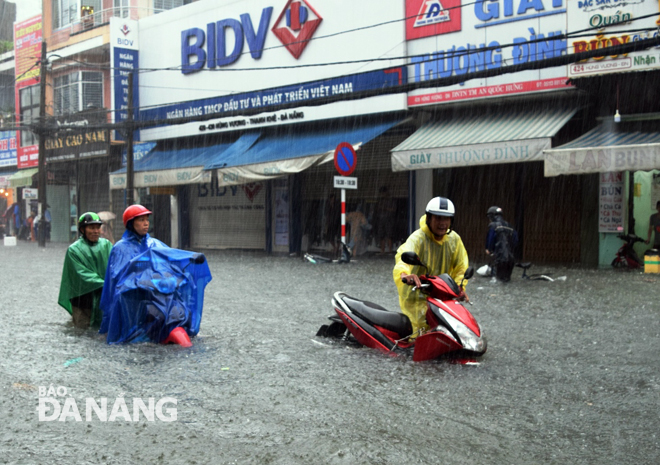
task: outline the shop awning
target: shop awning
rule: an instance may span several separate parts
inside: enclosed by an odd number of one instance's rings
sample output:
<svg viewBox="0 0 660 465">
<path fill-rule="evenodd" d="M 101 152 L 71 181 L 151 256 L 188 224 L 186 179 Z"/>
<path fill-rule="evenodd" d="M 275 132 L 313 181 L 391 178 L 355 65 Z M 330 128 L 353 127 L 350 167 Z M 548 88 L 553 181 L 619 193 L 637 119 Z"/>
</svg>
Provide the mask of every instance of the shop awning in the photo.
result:
<svg viewBox="0 0 660 465">
<path fill-rule="evenodd" d="M 545 161 L 545 176 L 549 177 L 564 174 L 579 174 L 629 170 L 633 171 L 644 170 L 660 169 L 660 132 L 652 130 L 659 125 L 647 121 L 645 124 L 633 123 L 603 124 L 574 140 L 557 148 L 544 151 Z"/>
<path fill-rule="evenodd" d="M 573 107 L 553 107 L 543 106 L 529 110 L 511 108 L 501 111 L 494 109 L 483 111 L 466 112 L 461 115 L 447 114 L 445 118 L 427 122 L 408 138 L 392 150 L 392 171 L 403 171 L 434 168 L 446 168 L 543 160 L 543 150 L 551 148 L 551 139 L 570 119 L 578 110 Z"/>
<path fill-rule="evenodd" d="M 228 143 L 207 147 L 171 149 L 167 150 L 157 149 L 151 151 L 144 158 L 134 163 L 134 187 L 158 187 L 210 182 L 212 173 L 204 170 L 204 165 L 232 145 Z M 110 174 L 110 185 L 112 189 L 126 189 L 126 167 Z"/>
<path fill-rule="evenodd" d="M 317 165 L 332 161 L 335 149 L 340 142 L 348 142 L 357 150 L 360 146 L 375 138 L 400 122 L 398 121 L 363 124 L 353 127 L 332 127 L 311 131 L 268 135 L 258 132 L 245 134 L 228 149 L 213 159 L 205 168 L 209 170 L 217 169 L 219 185 L 238 185 L 265 180 L 300 172 Z"/>
<path fill-rule="evenodd" d="M 32 177 L 38 172 L 38 168 L 29 168 L 20 170 L 10 177 L 9 180 L 10 187 L 14 188 L 30 186 L 32 185 Z"/>
</svg>

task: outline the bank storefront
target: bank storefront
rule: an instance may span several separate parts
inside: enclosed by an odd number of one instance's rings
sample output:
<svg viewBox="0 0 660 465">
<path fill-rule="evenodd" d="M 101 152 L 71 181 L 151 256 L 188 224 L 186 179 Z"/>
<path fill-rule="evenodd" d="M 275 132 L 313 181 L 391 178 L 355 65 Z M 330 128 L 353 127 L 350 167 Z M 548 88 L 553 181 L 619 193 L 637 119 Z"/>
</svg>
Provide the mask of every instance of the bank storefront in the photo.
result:
<svg viewBox="0 0 660 465">
<path fill-rule="evenodd" d="M 135 163 L 135 185 L 139 194 L 164 196 L 169 210 L 172 244 L 202 248 L 250 248 L 284 252 L 299 251 L 304 242 L 312 244 L 326 220 L 316 214 L 321 197 L 331 191 L 334 173 L 328 173 L 337 144 L 347 142 L 359 152 L 369 144 L 369 154 L 379 153 L 379 163 L 370 162 L 366 155 L 358 163 L 393 178 L 386 164 L 389 149 L 402 139 L 389 139 L 405 118 L 406 94 L 389 94 L 352 101 L 330 101 L 362 92 L 389 88 L 405 83 L 403 25 L 395 20 L 403 14 L 401 2 L 388 0 L 372 12 L 370 20 L 384 24 L 372 31 L 360 31 L 362 16 L 346 15 L 341 5 L 319 1 L 315 8 L 306 3 L 297 6 L 285 1 L 258 0 L 224 5 L 204 0 L 139 21 L 139 67 L 157 70 L 140 75 L 139 100 L 142 107 L 139 120 L 163 122 L 158 126 L 140 129 L 140 141 L 158 143 L 151 154 Z M 125 171 L 112 171 L 109 182 L 117 202 L 125 186 Z M 234 52 L 216 46 L 214 37 L 234 46 Z M 200 117 L 200 121 L 177 124 L 180 117 Z M 351 200 L 356 203 L 364 192 L 359 188 Z M 210 16 L 223 28 L 208 27 Z M 299 29 L 286 22 L 287 15 L 300 25 Z M 364 60 L 375 56 L 382 57 L 377 63 Z M 341 32 L 348 29 L 357 31 L 349 37 Z M 308 40 L 322 34 L 324 40 Z M 334 66 L 317 66 L 335 61 Z M 303 12 L 295 19 L 294 10 Z"/>
</svg>

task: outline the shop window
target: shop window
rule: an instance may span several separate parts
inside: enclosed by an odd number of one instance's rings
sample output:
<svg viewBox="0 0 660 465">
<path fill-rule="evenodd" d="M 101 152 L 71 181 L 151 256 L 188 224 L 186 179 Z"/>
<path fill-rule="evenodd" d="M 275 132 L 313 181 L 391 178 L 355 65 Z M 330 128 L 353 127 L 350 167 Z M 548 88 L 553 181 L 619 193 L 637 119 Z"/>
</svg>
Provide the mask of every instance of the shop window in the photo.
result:
<svg viewBox="0 0 660 465">
<path fill-rule="evenodd" d="M 102 4 L 101 0 L 82 0 L 81 9 L 81 21 L 85 27 L 92 27 L 102 23 L 103 15 L 100 14 L 102 9 Z"/>
<path fill-rule="evenodd" d="M 179 7 L 184 5 L 184 0 L 154 0 L 154 9 L 156 13 L 162 11 L 171 9 Z"/>
<path fill-rule="evenodd" d="M 61 115 L 74 113 L 92 108 L 103 108 L 103 90 L 102 73 L 98 72 L 84 71 L 80 71 L 65 75 L 55 77 L 54 101 L 56 114 Z"/>
<path fill-rule="evenodd" d="M 114 0 L 113 2 L 114 12 L 114 16 L 124 18 L 130 18 L 130 4 L 129 0 Z"/>
<path fill-rule="evenodd" d="M 26 125 L 34 122 L 39 118 L 40 89 L 38 84 L 33 86 L 24 88 L 19 90 L 20 107 L 19 110 L 22 123 Z M 21 131 L 21 148 L 38 144 L 38 139 L 36 135 L 29 131 Z"/>
</svg>

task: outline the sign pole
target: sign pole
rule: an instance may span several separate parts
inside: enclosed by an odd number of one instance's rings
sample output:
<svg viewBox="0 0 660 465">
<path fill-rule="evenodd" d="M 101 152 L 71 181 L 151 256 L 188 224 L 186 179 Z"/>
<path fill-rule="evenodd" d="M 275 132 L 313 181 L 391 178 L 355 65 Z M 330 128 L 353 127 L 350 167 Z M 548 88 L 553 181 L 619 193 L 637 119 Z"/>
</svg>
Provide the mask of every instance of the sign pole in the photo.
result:
<svg viewBox="0 0 660 465">
<path fill-rule="evenodd" d="M 126 174 L 127 185 L 126 198 L 126 204 L 129 206 L 134 204 L 134 159 L 133 147 L 134 141 L 133 110 L 133 73 L 132 71 L 128 73 L 128 93 L 127 114 L 126 123 L 125 121 L 126 133 L 127 159 L 126 164 L 127 169 Z"/>
<path fill-rule="evenodd" d="M 347 178 L 355 170 L 357 161 L 355 150 L 351 144 L 347 142 L 342 142 L 337 145 L 334 155 L 334 161 L 335 167 L 341 176 L 335 176 L 334 188 L 341 188 L 341 234 L 342 250 L 346 243 L 346 191 L 345 187 L 347 186 L 352 189 L 357 189 L 357 178 Z"/>
<path fill-rule="evenodd" d="M 41 215 L 38 227 L 38 247 L 46 247 L 46 220 L 45 215 L 47 208 L 47 178 L 45 158 L 45 146 L 46 132 L 44 129 L 46 121 L 46 90 L 47 78 L 46 74 L 47 70 L 47 45 L 46 40 L 42 38 L 40 64 L 40 91 L 39 114 L 39 122 L 40 130 L 38 134 L 38 195 L 41 206 Z M 31 213 L 27 210 L 26 217 Z"/>
<path fill-rule="evenodd" d="M 346 216 L 345 203 L 346 193 L 345 189 L 341 189 L 341 241 L 343 245 L 346 245 L 346 225 L 345 227 Z"/>
</svg>

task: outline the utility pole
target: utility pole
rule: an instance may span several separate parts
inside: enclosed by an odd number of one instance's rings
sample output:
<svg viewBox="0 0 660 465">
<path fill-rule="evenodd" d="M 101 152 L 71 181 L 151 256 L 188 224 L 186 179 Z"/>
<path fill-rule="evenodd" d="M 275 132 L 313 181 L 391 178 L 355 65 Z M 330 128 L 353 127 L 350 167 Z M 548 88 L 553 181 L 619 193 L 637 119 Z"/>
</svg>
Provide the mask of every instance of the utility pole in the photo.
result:
<svg viewBox="0 0 660 465">
<path fill-rule="evenodd" d="M 47 176 L 45 162 L 45 141 L 47 132 L 46 129 L 46 117 L 45 110 L 46 94 L 47 46 L 46 41 L 42 39 L 40 66 L 40 95 L 39 116 L 38 147 L 38 195 L 41 206 L 41 216 L 38 228 L 38 243 L 39 247 L 45 247 L 46 243 L 46 223 L 45 214 L 47 207 Z"/>
<path fill-rule="evenodd" d="M 129 206 L 134 204 L 134 179 L 133 140 L 134 136 L 133 113 L 133 72 L 131 71 L 128 75 L 128 99 L 126 125 L 127 160 L 126 161 L 127 170 L 126 175 L 127 198 L 126 199 Z"/>
</svg>

